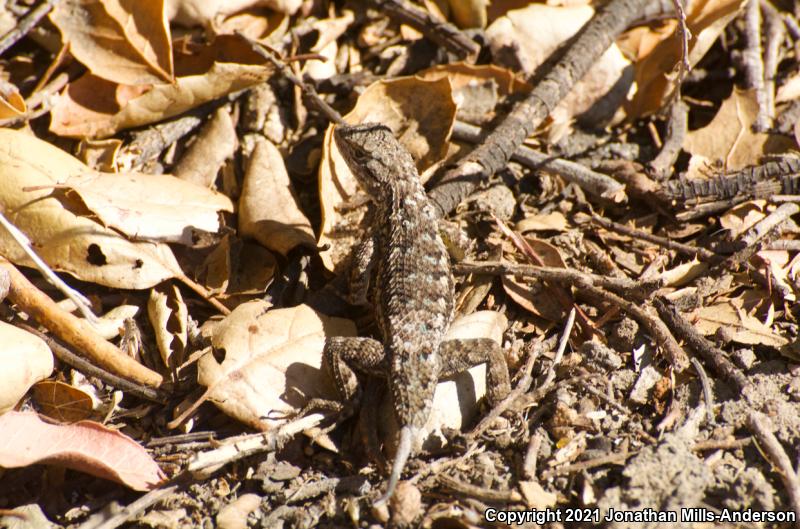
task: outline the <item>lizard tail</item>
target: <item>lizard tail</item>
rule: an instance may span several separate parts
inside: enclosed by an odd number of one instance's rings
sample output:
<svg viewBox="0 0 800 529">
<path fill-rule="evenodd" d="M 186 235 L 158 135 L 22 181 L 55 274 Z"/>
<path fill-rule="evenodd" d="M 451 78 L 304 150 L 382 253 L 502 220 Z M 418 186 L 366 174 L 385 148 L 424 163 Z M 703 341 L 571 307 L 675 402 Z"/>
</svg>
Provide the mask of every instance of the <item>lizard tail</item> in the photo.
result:
<svg viewBox="0 0 800 529">
<path fill-rule="evenodd" d="M 412 446 L 412 430 L 410 426 L 406 425 L 400 429 L 399 440 L 386 491 L 375 503 L 377 507 L 387 502 L 393 495 L 399 480 L 401 474 L 410 455 Z"/>
</svg>

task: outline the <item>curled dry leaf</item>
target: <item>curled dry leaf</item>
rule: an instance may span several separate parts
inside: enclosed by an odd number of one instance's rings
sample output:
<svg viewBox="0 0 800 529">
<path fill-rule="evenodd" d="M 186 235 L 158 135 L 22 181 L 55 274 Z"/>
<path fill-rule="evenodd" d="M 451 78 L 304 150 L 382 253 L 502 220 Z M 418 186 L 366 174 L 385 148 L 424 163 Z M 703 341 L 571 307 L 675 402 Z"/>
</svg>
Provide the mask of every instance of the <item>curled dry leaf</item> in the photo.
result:
<svg viewBox="0 0 800 529">
<path fill-rule="evenodd" d="M 181 272 L 172 252 L 166 245 L 141 242 L 133 243 L 123 238 L 116 232 L 70 210 L 74 203 L 61 193 L 54 192 L 53 187 L 63 184 L 69 177 L 86 173 L 88 168 L 79 161 L 61 150 L 24 132 L 0 128 L 0 205 L 13 223 L 29 237 L 40 256 L 55 270 L 67 272 L 82 280 L 118 288 L 137 289 L 148 288 Z M 5 230 L 0 230 L 0 253 L 16 263 L 31 266 L 29 259 Z"/>
<path fill-rule="evenodd" d="M 206 188 L 212 188 L 220 168 L 224 165 L 225 161 L 233 157 L 237 144 L 235 125 L 228 110 L 223 107 L 216 110 L 176 165 L 173 172 L 176 177 Z"/>
<path fill-rule="evenodd" d="M 23 115 L 27 110 L 24 98 L 20 94 L 16 86 L 0 79 L 0 120 L 14 118 Z"/>
<path fill-rule="evenodd" d="M 461 430 L 469 424 L 477 410 L 478 401 L 486 395 L 486 364 L 481 364 L 449 379 L 440 380 L 436 388 L 431 413 L 424 427 L 419 433 L 415 442 L 428 449 L 447 443 L 442 429 L 456 429 Z M 489 338 L 500 344 L 507 325 L 507 319 L 503 314 L 492 311 L 480 311 L 458 318 L 454 321 L 444 340 L 459 339 Z M 383 431 L 383 437 L 388 446 L 395 446 L 398 428 L 388 394 L 381 403 L 381 417 L 386 417 L 387 421 L 379 426 Z"/>
<path fill-rule="evenodd" d="M 677 25 L 676 20 L 670 20 L 661 27 L 654 29 L 650 26 L 642 26 L 629 31 L 620 41 L 621 45 L 635 60 L 635 78 L 637 90 L 631 101 L 627 104 L 625 110 L 629 119 L 660 111 L 665 102 L 677 85 L 677 77 L 674 71 L 682 56 L 682 43 L 675 33 Z M 745 0 L 699 0 L 687 3 L 686 20 L 687 28 L 692 37 L 688 41 L 689 52 L 688 61 L 691 66 L 696 65 L 705 55 L 724 30 L 727 25 L 742 10 Z"/>
<path fill-rule="evenodd" d="M 558 7 L 532 3 L 528 7 L 510 12 L 494 21 L 486 31 L 489 45 L 496 60 L 507 65 L 518 68 L 531 76 L 557 49 L 574 36 L 595 13 L 590 6 Z M 595 109 L 606 119 L 610 118 L 624 100 L 633 75 L 625 72 L 630 63 L 614 43 L 606 51 L 583 79 L 579 81 L 550 115 L 555 124 L 562 128 L 571 118 L 588 110 L 603 98 L 603 109 Z M 626 82 L 619 82 L 623 76 L 628 76 Z"/>
<path fill-rule="evenodd" d="M 449 5 L 452 17 L 457 26 L 461 28 L 485 28 L 487 23 L 487 7 L 490 2 L 487 0 L 449 0 Z"/>
<path fill-rule="evenodd" d="M 239 229 L 242 236 L 253 238 L 266 247 L 283 255 L 299 245 L 315 249 L 316 245 L 313 229 L 310 222 L 303 212 L 293 188 L 281 154 L 273 144 L 264 139 L 258 139 L 248 163 L 239 204 Z"/>
<path fill-rule="evenodd" d="M 159 285 L 152 289 L 147 307 L 149 319 L 154 331 L 157 345 L 163 364 L 173 372 L 183 363 L 185 351 L 188 344 L 188 310 L 178 287 L 170 282 Z"/>
<path fill-rule="evenodd" d="M 399 141 L 411 154 L 421 172 L 443 158 L 447 152 L 448 140 L 455 118 L 456 107 L 452 97 L 449 81 L 445 78 L 429 81 L 409 77 L 388 81 L 379 81 L 369 86 L 359 98 L 354 108 L 344 119 L 351 124 L 373 122 L 385 124 L 395 133 Z M 338 208 L 355 197 L 358 188 L 355 180 L 335 146 L 332 136 L 332 126 L 325 133 L 319 177 L 322 224 L 318 245 L 330 245 L 330 250 L 320 253 L 325 266 L 333 270 L 346 258 L 357 239 L 345 237 L 336 233 L 337 226 L 358 224 L 363 208 L 344 219 Z"/>
<path fill-rule="evenodd" d="M 177 115 L 207 102 L 265 81 L 273 72 L 272 66 L 264 66 L 265 60 L 254 52 L 246 41 L 237 35 L 221 35 L 208 45 L 185 42 L 175 52 L 175 79 L 173 83 L 138 87 L 116 84 L 88 73 L 67 86 L 57 99 L 52 110 L 50 130 L 59 135 L 73 137 L 105 137 L 127 128 L 154 123 Z"/>
<path fill-rule="evenodd" d="M 571 307 L 562 305 L 554 289 L 561 289 L 559 285 L 548 285 L 541 281 L 527 279 L 518 279 L 510 275 L 503 275 L 502 284 L 505 291 L 519 305 L 533 314 L 552 322 L 562 322 Z M 546 242 L 535 238 L 523 237 L 524 241 L 530 246 L 541 261 L 541 265 L 562 268 L 567 267 L 557 248 Z M 569 297 L 569 290 L 562 289 L 565 295 Z"/>
<path fill-rule="evenodd" d="M 63 42 L 73 56 L 97 76 L 121 84 L 136 85 L 156 83 L 169 83 L 174 80 L 170 34 L 164 11 L 164 0 L 138 2 L 127 0 L 64 0 L 56 4 L 50 15 L 51 20 L 61 33 Z"/>
<path fill-rule="evenodd" d="M 107 340 L 111 340 L 119 336 L 123 327 L 125 320 L 135 317 L 139 311 L 139 306 L 133 305 L 121 305 L 111 309 L 106 313 L 99 317 L 97 322 L 94 325 L 95 329 L 100 336 Z"/>
<path fill-rule="evenodd" d="M 69 425 L 53 424 L 43 421 L 35 412 L 11 412 L 0 415 L 0 467 L 11 468 L 26 467 L 35 464 L 56 464 L 120 483 L 134 490 L 144 491 L 154 489 L 165 477 L 155 462 L 141 446 L 128 436 L 91 421 L 83 421 Z"/>
<path fill-rule="evenodd" d="M 169 19 L 186 26 L 203 26 L 208 27 L 212 26 L 218 17 L 232 14 L 249 8 L 263 6 L 287 15 L 292 15 L 302 6 L 302 0 L 166 0 L 166 11 Z"/>
<path fill-rule="evenodd" d="M 206 396 L 228 415 L 256 429 L 267 430 L 282 423 L 280 415 L 298 411 L 307 403 L 308 399 L 317 397 L 335 399 L 336 392 L 321 367 L 323 345 L 327 336 L 355 336 L 355 326 L 348 320 L 327 317 L 302 304 L 293 308 L 269 310 L 269 305 L 262 301 L 252 301 L 238 306 L 229 316 L 214 328 L 211 348 L 198 360 L 198 382 L 208 388 Z"/>
<path fill-rule="evenodd" d="M 217 296 L 227 301 L 235 296 L 252 296 L 264 293 L 272 280 L 277 264 L 276 258 L 270 251 L 255 243 L 246 242 L 227 234 L 208 256 L 203 264 L 200 274 L 200 279 L 207 288 Z M 235 300 L 230 306 L 238 305 Z"/>
<path fill-rule="evenodd" d="M 4 322 L 0 321 L 0 341 L 3 345 L 0 349 L 0 414 L 13 408 L 33 384 L 50 376 L 54 367 L 53 355 L 50 349 L 42 339 L 30 333 Z"/>
<path fill-rule="evenodd" d="M 125 173 L 100 173 L 85 168 L 82 174 L 71 176 L 64 180 L 63 185 L 72 189 L 79 195 L 86 207 L 94 213 L 104 225 L 112 227 L 133 239 L 160 242 L 173 242 L 189 245 L 193 243 L 192 228 L 213 233 L 219 229 L 219 211 L 233 211 L 233 205 L 229 198 L 200 185 L 165 174 L 157 175 L 133 172 Z"/>
<path fill-rule="evenodd" d="M 794 147 L 794 141 L 788 137 L 773 134 L 754 132 L 752 128 L 758 112 L 758 104 L 753 90 L 744 90 L 734 89 L 730 97 L 723 102 L 715 116 L 709 124 L 702 128 L 688 133 L 682 147 L 692 155 L 686 177 L 691 178 L 700 178 L 704 177 L 708 167 L 720 162 L 726 171 L 734 171 L 758 163 L 763 155 L 773 153 L 782 153 Z"/>
<path fill-rule="evenodd" d="M 60 381 L 45 380 L 33 385 L 33 394 L 41 412 L 45 415 L 59 422 L 75 422 L 87 419 L 91 416 L 94 406 L 92 397 L 82 390 Z"/>
</svg>

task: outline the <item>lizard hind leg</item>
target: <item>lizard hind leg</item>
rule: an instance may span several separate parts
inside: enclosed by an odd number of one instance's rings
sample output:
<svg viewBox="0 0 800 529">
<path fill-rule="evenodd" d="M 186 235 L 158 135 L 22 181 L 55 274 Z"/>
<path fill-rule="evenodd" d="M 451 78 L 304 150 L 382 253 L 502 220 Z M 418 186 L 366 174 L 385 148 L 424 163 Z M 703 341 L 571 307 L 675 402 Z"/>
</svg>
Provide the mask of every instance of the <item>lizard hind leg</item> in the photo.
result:
<svg viewBox="0 0 800 529">
<path fill-rule="evenodd" d="M 487 363 L 486 376 L 487 397 L 491 405 L 497 404 L 511 392 L 510 379 L 507 365 L 500 345 L 492 339 L 486 338 L 477 338 L 473 339 L 456 339 L 443 341 L 440 345 L 439 351 L 442 364 L 440 378 L 450 377 L 483 363 Z"/>
</svg>

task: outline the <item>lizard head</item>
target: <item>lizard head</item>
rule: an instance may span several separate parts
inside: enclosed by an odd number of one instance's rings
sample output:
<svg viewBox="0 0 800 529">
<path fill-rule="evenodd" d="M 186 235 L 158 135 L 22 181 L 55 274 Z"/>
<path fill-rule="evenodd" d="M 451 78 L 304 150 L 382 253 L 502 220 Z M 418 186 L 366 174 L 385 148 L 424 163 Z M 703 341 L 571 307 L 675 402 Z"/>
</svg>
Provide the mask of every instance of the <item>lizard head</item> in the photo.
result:
<svg viewBox="0 0 800 529">
<path fill-rule="evenodd" d="M 347 125 L 339 125 L 334 128 L 333 134 L 336 145 L 351 171 L 359 183 L 371 197 L 377 199 L 385 194 L 387 189 L 401 179 L 417 176 L 417 170 L 411 155 L 397 140 L 388 126 L 372 123 L 351 126 Z"/>
</svg>

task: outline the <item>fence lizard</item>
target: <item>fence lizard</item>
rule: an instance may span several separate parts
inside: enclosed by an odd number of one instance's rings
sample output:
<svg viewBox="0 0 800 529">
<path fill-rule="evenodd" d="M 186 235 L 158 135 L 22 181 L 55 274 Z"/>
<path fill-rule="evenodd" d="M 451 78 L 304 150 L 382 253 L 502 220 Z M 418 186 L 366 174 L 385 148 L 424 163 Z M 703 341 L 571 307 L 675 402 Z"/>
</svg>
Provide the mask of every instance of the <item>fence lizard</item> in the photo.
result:
<svg viewBox="0 0 800 529">
<path fill-rule="evenodd" d="M 497 402 L 510 391 L 508 370 L 499 345 L 491 339 L 443 340 L 454 315 L 454 283 L 447 251 L 439 235 L 436 211 L 426 194 L 411 155 L 395 138 L 389 128 L 381 124 L 341 125 L 335 127 L 333 137 L 339 150 L 351 171 L 373 202 L 374 223 L 371 234 L 362 242 L 357 254 L 358 272 L 363 273 L 362 284 L 369 284 L 368 293 L 382 341 L 363 337 L 334 337 L 326 340 L 325 360 L 343 400 L 352 403 L 358 392 L 355 370 L 366 374 L 385 377 L 388 381 L 392 406 L 400 428 L 399 440 L 386 491 L 377 503 L 383 503 L 392 496 L 408 458 L 416 448 L 412 446 L 416 431 L 422 429 L 430 413 L 437 381 L 481 363 L 487 363 L 487 392 L 490 402 Z"/>
</svg>

